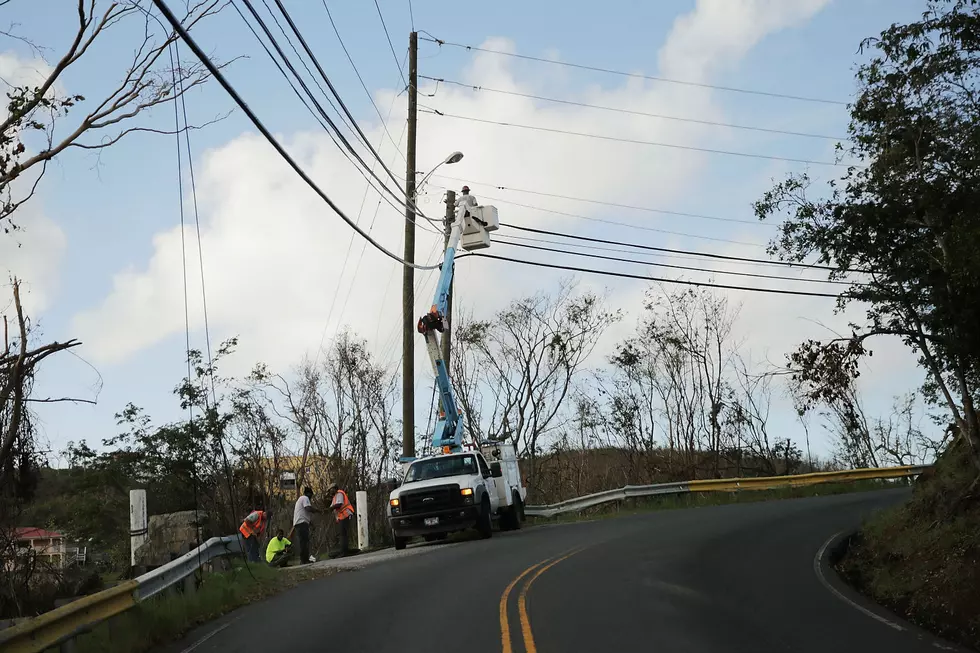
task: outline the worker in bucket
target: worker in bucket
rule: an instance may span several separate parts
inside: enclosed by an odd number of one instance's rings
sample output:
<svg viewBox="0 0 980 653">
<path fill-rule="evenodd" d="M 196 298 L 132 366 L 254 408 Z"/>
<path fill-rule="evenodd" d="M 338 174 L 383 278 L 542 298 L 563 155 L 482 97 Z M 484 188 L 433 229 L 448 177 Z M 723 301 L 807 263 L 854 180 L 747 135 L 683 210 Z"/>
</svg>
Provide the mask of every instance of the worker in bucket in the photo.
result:
<svg viewBox="0 0 980 653">
<path fill-rule="evenodd" d="M 456 199 L 455 206 L 458 208 L 463 205 L 467 210 L 464 217 L 469 217 L 469 209 L 477 206 L 477 201 L 475 197 L 469 194 L 471 189 L 466 185 L 464 185 L 461 190 L 461 195 Z"/>
<path fill-rule="evenodd" d="M 328 489 L 328 494 L 333 494 L 333 498 L 331 502 L 331 508 L 334 510 L 337 522 L 340 528 L 340 548 L 339 557 L 347 556 L 349 549 L 349 540 L 350 524 L 353 520 L 355 514 L 354 509 L 345 491 L 339 488 L 337 484 L 333 483 Z"/>
<path fill-rule="evenodd" d="M 260 551 L 259 538 L 264 534 L 272 514 L 270 511 L 265 511 L 261 509 L 257 509 L 252 511 L 243 521 L 239 530 L 244 539 L 248 562 L 260 562 Z"/>
</svg>

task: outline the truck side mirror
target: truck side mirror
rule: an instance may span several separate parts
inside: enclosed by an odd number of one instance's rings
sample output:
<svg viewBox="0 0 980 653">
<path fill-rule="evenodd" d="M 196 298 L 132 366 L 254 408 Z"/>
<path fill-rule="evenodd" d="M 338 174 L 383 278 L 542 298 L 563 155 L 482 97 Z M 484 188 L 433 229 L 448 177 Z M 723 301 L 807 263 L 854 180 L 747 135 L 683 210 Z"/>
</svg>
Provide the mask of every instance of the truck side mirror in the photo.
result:
<svg viewBox="0 0 980 653">
<path fill-rule="evenodd" d="M 496 461 L 490 463 L 491 475 L 495 478 L 499 478 L 503 476 L 500 462 Z"/>
</svg>

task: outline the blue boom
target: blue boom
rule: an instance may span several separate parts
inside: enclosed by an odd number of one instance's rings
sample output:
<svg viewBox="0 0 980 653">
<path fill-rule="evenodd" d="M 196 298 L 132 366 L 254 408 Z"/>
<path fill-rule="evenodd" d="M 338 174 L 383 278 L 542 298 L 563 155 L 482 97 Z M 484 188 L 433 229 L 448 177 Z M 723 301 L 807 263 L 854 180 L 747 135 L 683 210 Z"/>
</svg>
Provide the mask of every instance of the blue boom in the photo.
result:
<svg viewBox="0 0 980 653">
<path fill-rule="evenodd" d="M 448 326 L 446 319 L 449 295 L 453 278 L 455 252 L 460 240 L 467 206 L 459 206 L 457 210 L 456 218 L 453 224 L 432 306 L 429 312 L 422 316 L 418 323 L 418 331 L 424 336 L 428 352 L 435 374 L 436 382 L 441 403 L 441 407 L 432 437 L 432 444 L 436 451 L 448 446 L 452 452 L 461 450 L 462 430 L 459 425 L 460 417 L 446 363 L 443 357 L 438 333 L 442 333 Z"/>
</svg>

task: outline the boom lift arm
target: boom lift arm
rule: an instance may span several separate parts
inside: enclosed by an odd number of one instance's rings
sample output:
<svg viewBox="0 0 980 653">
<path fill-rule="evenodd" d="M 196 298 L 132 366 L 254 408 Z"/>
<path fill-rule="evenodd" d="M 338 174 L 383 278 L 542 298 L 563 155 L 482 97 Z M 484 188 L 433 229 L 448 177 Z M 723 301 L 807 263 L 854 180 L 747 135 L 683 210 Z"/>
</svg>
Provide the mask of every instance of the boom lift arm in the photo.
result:
<svg viewBox="0 0 980 653">
<path fill-rule="evenodd" d="M 428 353 L 435 375 L 441 407 L 432 437 L 433 448 L 437 451 L 447 447 L 453 452 L 461 450 L 463 432 L 460 423 L 460 415 L 446 362 L 442 357 L 441 338 L 438 334 L 444 332 L 448 327 L 446 316 L 448 309 L 448 301 L 454 273 L 454 261 L 457 248 L 461 242 L 464 250 L 480 249 L 489 246 L 488 232 L 498 228 L 496 209 L 490 206 L 482 207 L 462 202 L 457 208 L 435 293 L 434 302 L 429 311 L 419 319 L 417 329 L 424 337 Z"/>
</svg>

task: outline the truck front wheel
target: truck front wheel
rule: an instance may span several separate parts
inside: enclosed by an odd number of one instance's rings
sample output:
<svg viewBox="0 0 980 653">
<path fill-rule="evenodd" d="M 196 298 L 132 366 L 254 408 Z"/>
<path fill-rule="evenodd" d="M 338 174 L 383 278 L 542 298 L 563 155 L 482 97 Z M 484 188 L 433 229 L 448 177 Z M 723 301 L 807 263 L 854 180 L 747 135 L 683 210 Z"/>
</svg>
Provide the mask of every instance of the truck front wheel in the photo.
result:
<svg viewBox="0 0 980 653">
<path fill-rule="evenodd" d="M 481 504 L 481 510 L 478 520 L 477 529 L 483 539 L 491 538 L 493 533 L 492 528 L 492 519 L 489 498 L 484 494 Z"/>
<path fill-rule="evenodd" d="M 405 537 L 399 537 L 393 530 L 392 533 L 395 550 L 401 550 L 405 549 L 408 542 L 409 538 Z"/>
</svg>

